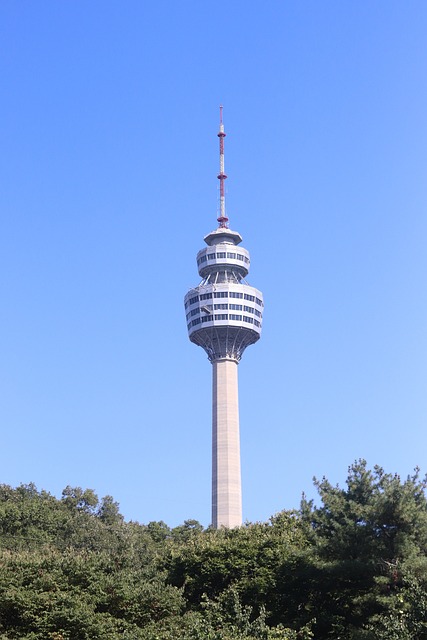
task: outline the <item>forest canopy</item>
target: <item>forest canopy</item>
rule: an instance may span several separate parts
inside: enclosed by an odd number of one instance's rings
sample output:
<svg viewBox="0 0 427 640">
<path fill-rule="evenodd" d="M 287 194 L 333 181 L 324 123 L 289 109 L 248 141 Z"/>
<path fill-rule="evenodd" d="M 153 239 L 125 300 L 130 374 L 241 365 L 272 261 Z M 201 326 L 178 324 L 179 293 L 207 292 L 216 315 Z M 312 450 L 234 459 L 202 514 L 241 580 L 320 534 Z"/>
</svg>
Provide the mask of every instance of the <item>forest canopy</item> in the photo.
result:
<svg viewBox="0 0 427 640">
<path fill-rule="evenodd" d="M 426 481 L 417 470 L 404 480 L 377 467 L 370 471 L 362 459 L 349 467 L 346 487 L 333 486 L 326 478 L 314 482 L 320 497 L 317 505 L 303 497 L 298 510 L 280 512 L 264 523 L 251 523 L 234 530 L 204 529 L 195 519 L 171 529 L 163 522 L 125 522 L 114 499 L 109 495 L 100 500 L 93 490 L 66 486 L 60 500 L 31 484 L 13 488 L 0 484 L 0 640 L 24 638 L 28 640 L 119 640 L 242 640 L 246 639 L 317 640 L 427 640 L 427 520 Z"/>
</svg>

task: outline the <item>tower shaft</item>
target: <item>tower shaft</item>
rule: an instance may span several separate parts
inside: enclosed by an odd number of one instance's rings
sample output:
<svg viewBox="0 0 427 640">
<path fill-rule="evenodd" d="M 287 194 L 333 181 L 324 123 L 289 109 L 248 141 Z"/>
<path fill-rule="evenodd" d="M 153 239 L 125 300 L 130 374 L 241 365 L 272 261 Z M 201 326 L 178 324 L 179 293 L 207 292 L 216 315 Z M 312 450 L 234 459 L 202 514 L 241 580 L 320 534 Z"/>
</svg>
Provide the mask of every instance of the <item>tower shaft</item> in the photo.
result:
<svg viewBox="0 0 427 640">
<path fill-rule="evenodd" d="M 212 397 L 212 524 L 214 528 L 226 527 L 231 528 L 242 525 L 242 505 L 240 453 L 237 362 L 232 359 L 221 359 L 212 361 L 213 374 Z"/>
</svg>

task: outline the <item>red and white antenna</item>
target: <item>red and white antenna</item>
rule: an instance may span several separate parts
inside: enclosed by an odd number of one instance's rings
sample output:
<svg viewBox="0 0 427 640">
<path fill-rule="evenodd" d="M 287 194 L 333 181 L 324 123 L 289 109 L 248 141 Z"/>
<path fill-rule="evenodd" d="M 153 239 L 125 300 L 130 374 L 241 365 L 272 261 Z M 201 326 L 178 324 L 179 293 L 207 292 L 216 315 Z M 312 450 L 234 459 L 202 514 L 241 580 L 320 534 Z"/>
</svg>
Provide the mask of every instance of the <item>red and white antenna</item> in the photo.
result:
<svg viewBox="0 0 427 640">
<path fill-rule="evenodd" d="M 222 116 L 223 107 L 221 104 L 220 109 L 220 125 L 218 134 L 219 140 L 220 162 L 220 172 L 218 176 L 217 176 L 220 181 L 220 214 L 217 220 L 220 228 L 227 228 L 228 218 L 225 211 L 225 185 L 224 183 L 227 176 L 224 171 L 224 139 L 226 135 L 224 131 L 223 119 Z"/>
</svg>

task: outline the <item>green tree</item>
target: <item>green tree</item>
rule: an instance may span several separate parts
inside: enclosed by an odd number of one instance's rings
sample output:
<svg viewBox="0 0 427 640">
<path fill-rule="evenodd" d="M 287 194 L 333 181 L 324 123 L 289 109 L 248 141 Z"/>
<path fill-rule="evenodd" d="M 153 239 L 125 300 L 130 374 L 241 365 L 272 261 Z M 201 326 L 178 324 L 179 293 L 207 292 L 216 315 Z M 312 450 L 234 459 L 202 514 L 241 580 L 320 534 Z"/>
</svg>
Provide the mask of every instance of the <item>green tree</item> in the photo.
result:
<svg viewBox="0 0 427 640">
<path fill-rule="evenodd" d="M 123 517 L 120 513 L 119 508 L 119 504 L 114 500 L 112 496 L 108 495 L 103 497 L 99 506 L 98 507 L 96 514 L 104 523 L 111 525 L 120 523 L 123 521 Z"/>
<path fill-rule="evenodd" d="M 67 486 L 62 493 L 62 499 L 65 505 L 71 509 L 76 509 L 88 513 L 95 513 L 98 503 L 98 498 L 94 491 L 90 489 L 83 490 L 81 487 L 74 487 Z"/>
<path fill-rule="evenodd" d="M 315 551 L 311 568 L 307 574 L 307 612 L 311 615 L 316 615 L 318 637 L 341 636 L 348 638 L 360 638 L 366 620 L 388 612 L 393 603 L 391 596 L 398 587 L 400 578 L 400 567 L 426 556 L 427 548 L 427 503 L 425 495 L 426 480 L 420 478 L 418 469 L 402 483 L 400 476 L 387 474 L 379 466 L 369 471 L 364 460 L 359 460 L 349 468 L 346 490 L 333 486 L 324 478 L 320 481 L 314 480 L 323 503 L 318 507 L 303 499 L 301 507 L 302 518 L 308 525 Z"/>
<path fill-rule="evenodd" d="M 237 590 L 243 606 L 251 606 L 254 616 L 265 608 L 268 622 L 282 623 L 287 626 L 292 624 L 290 612 L 298 608 L 304 595 L 293 593 L 287 588 L 287 583 L 279 584 L 278 578 L 283 566 L 296 568 L 299 558 L 305 554 L 309 544 L 306 534 L 306 528 L 296 512 L 283 512 L 271 518 L 268 523 L 249 524 L 239 529 L 225 530 L 217 530 L 209 529 L 192 537 L 188 542 L 177 543 L 170 545 L 170 558 L 168 563 L 169 579 L 176 586 L 183 587 L 188 606 L 199 608 L 204 596 L 214 601 L 231 587 Z"/>
<path fill-rule="evenodd" d="M 405 481 L 376 467 L 371 472 L 361 460 L 350 467 L 345 489 L 330 484 L 325 478 L 315 482 L 321 498 L 318 507 L 303 498 L 300 511 L 283 511 L 264 523 L 249 524 L 234 530 L 205 530 L 197 521 L 189 520 L 171 530 L 164 522 L 152 522 L 147 525 L 124 521 L 111 495 L 99 501 L 93 490 L 67 487 L 60 500 L 28 483 L 15 489 L 0 484 L 0 640 L 119 640 L 310 640 L 427 640 L 427 527 L 426 482 L 417 471 Z"/>
</svg>

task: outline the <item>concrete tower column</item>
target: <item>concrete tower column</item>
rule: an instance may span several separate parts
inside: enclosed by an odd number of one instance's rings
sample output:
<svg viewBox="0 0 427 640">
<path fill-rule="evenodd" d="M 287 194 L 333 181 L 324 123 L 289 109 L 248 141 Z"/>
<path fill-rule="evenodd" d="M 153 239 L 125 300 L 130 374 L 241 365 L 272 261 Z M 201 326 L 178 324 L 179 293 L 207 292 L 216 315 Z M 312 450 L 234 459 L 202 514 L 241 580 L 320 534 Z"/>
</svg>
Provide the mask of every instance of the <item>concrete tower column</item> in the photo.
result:
<svg viewBox="0 0 427 640">
<path fill-rule="evenodd" d="M 241 483 L 240 452 L 237 361 L 229 358 L 225 358 L 212 361 L 213 373 L 212 419 L 212 524 L 214 528 L 226 527 L 231 528 L 241 526 L 242 522 L 242 500 Z"/>
</svg>

